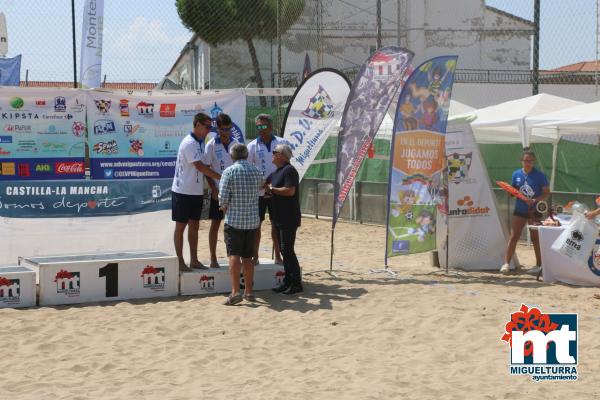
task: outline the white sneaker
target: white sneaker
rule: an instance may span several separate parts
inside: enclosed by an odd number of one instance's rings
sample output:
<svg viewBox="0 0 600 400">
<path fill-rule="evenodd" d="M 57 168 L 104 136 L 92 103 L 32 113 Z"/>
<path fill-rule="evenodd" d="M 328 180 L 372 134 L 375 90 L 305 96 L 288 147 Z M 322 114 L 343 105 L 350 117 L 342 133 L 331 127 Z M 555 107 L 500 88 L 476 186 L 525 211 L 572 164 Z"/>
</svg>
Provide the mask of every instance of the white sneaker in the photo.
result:
<svg viewBox="0 0 600 400">
<path fill-rule="evenodd" d="M 500 272 L 505 274 L 509 272 L 511 269 L 510 265 L 507 263 L 504 263 L 500 269 Z"/>
<path fill-rule="evenodd" d="M 527 271 L 528 274 L 535 275 L 539 274 L 542 268 L 541 266 L 537 266 L 533 267 Z"/>
</svg>

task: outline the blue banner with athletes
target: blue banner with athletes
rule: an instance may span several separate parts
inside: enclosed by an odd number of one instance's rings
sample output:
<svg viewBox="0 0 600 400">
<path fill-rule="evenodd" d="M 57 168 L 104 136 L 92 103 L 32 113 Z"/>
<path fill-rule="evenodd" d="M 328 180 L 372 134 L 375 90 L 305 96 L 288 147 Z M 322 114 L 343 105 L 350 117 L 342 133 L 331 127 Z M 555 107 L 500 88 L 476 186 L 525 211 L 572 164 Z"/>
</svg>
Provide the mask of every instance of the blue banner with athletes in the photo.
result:
<svg viewBox="0 0 600 400">
<path fill-rule="evenodd" d="M 91 178 L 96 179 L 135 179 L 173 178 L 175 162 L 179 145 L 184 136 L 191 132 L 194 115 L 201 112 L 215 118 L 222 113 L 228 114 L 233 120 L 233 135 L 240 142 L 244 143 L 245 109 L 245 94 L 239 91 L 193 95 L 132 95 L 100 91 L 87 91 L 87 98 Z"/>
<path fill-rule="evenodd" d="M 457 61 L 457 56 L 443 56 L 426 61 L 414 70 L 407 80 L 400 94 L 396 111 L 391 145 L 385 259 L 393 256 L 423 252 L 433 250 L 436 244 L 436 220 L 438 208 L 442 213 L 446 213 L 447 193 L 444 171 L 446 167 L 445 148 L 445 133 L 451 93 Z"/>
<path fill-rule="evenodd" d="M 0 217 L 17 218 L 92 217 L 136 214 L 136 213 L 166 210 L 171 209 L 171 189 L 172 179 L 158 179 L 156 180 L 126 180 L 118 181 L 108 180 L 8 182 L 0 182 Z"/>
<path fill-rule="evenodd" d="M 0 94 L 0 181 L 48 179 L 80 179 L 84 177 L 86 114 L 83 92 L 71 89 L 5 88 Z"/>
</svg>

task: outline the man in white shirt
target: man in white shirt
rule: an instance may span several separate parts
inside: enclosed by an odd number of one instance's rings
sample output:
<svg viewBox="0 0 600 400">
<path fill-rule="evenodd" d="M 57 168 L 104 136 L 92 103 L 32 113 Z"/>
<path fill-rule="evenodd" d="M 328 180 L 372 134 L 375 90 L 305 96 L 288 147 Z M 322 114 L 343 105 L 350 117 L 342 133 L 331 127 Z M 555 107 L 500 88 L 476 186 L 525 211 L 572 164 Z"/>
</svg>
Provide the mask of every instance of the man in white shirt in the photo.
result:
<svg viewBox="0 0 600 400">
<path fill-rule="evenodd" d="M 234 163 L 229 152 L 229 147 L 239 142 L 232 136 L 232 128 L 233 124 L 231 118 L 226 114 L 222 113 L 217 116 L 216 120 L 217 132 L 217 136 L 209 141 L 206 146 L 205 153 L 205 162 L 211 169 L 221 174 L 228 167 Z M 209 213 L 209 218 L 211 222 L 209 233 L 210 268 L 220 268 L 216 256 L 216 249 L 219 229 L 224 216 L 223 212 L 219 209 L 218 192 L 219 181 L 208 180 L 211 191 L 211 195 Z"/>
<path fill-rule="evenodd" d="M 278 144 L 286 142 L 274 134 L 272 124 L 272 117 L 268 114 L 258 114 L 255 119 L 255 123 L 258 137 L 248 144 L 248 161 L 256 166 L 262 173 L 265 180 L 271 173 L 275 171 L 276 167 L 272 162 L 272 152 Z M 265 218 L 266 210 L 269 209 L 269 215 L 271 220 L 270 199 L 265 197 L 264 190 L 259 191 L 259 210 L 261 225 Z M 271 235 L 273 243 L 276 264 L 283 264 L 280 252 L 279 242 L 277 238 L 277 231 L 273 225 L 271 227 Z M 261 236 L 261 226 L 259 226 L 256 236 L 256 242 L 254 258 L 256 264 L 258 264 L 258 253 Z"/>
<path fill-rule="evenodd" d="M 186 135 L 179 146 L 172 188 L 172 220 L 176 223 L 174 235 L 174 244 L 179 263 L 180 271 L 189 271 L 183 257 L 183 237 L 186 226 L 188 229 L 188 239 L 190 250 L 190 268 L 207 269 L 198 259 L 197 253 L 199 222 L 202 210 L 204 187 L 203 183 L 204 175 L 214 179 L 220 179 L 220 175 L 204 164 L 205 150 L 205 145 L 204 141 L 212 126 L 212 119 L 204 113 L 198 113 L 193 120 L 193 129 L 190 134 Z"/>
</svg>

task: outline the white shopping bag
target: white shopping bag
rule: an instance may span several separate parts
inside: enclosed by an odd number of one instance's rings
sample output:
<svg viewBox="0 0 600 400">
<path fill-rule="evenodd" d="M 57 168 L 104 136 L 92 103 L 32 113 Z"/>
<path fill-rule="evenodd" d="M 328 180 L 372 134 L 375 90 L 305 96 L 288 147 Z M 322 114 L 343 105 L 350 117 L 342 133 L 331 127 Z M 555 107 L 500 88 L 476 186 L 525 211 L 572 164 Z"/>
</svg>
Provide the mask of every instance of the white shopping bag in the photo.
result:
<svg viewBox="0 0 600 400">
<path fill-rule="evenodd" d="M 587 263 L 598 232 L 598 227 L 593 221 L 586 219 L 584 215 L 578 212 L 574 212 L 570 222 L 552 245 L 551 248 L 556 251 L 578 263 L 583 264 Z"/>
</svg>

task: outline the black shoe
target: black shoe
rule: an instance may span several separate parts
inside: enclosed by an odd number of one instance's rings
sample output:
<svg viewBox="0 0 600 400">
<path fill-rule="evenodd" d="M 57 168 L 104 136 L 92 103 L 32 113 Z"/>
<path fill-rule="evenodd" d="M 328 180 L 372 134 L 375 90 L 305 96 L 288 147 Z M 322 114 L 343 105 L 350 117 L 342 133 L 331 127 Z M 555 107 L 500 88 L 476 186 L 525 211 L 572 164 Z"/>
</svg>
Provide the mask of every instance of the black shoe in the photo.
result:
<svg viewBox="0 0 600 400">
<path fill-rule="evenodd" d="M 287 290 L 283 292 L 283 294 L 288 295 L 292 295 L 303 292 L 303 288 L 301 284 L 297 284 L 299 285 L 291 285 Z"/>
<path fill-rule="evenodd" d="M 272 289 L 275 293 L 281 293 L 287 290 L 288 290 L 289 287 L 290 286 L 284 283 L 284 284 L 281 285 L 277 287 Z"/>
</svg>

